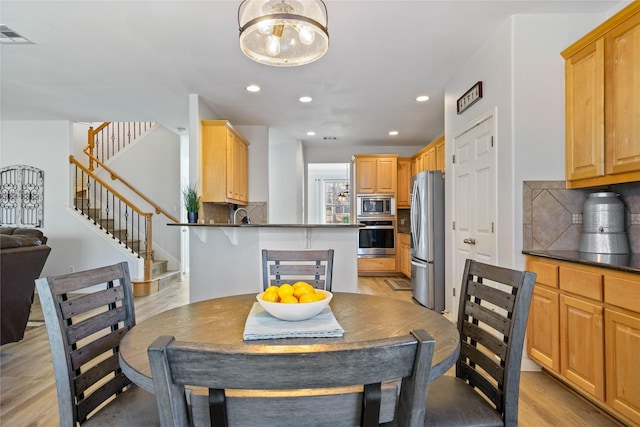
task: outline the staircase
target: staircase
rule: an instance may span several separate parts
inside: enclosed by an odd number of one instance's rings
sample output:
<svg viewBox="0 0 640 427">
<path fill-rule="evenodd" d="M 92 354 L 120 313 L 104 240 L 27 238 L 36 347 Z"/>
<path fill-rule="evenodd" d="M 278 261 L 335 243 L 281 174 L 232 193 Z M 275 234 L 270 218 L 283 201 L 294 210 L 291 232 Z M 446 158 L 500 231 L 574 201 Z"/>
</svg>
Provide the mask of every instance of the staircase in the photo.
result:
<svg viewBox="0 0 640 427">
<path fill-rule="evenodd" d="M 99 139 L 99 133 L 91 128 L 89 132 L 89 144 L 84 150 L 90 159 L 88 167 L 79 162 L 73 156 L 69 157 L 70 163 L 76 166 L 75 174 L 76 178 L 74 201 L 75 210 L 105 233 L 106 238 L 111 237 L 112 243 L 130 252 L 132 256 L 144 260 L 144 278 L 132 280 L 134 296 L 143 296 L 153 294 L 180 281 L 180 271 L 176 270 L 168 271 L 168 260 L 155 260 L 151 238 L 152 234 L 152 218 L 154 213 L 143 211 L 131 202 L 118 190 L 94 173 L 95 167 L 101 167 L 110 174 L 111 179 L 117 181 L 127 191 L 140 197 L 153 208 L 156 214 L 162 214 L 174 223 L 178 221 L 111 170 L 95 155 L 93 148 L 107 144 L 94 144 L 93 141 L 112 143 L 112 147 L 106 150 L 110 156 L 133 142 L 137 136 L 143 135 L 148 129 L 147 125 L 126 124 L 126 143 L 122 143 L 122 137 L 112 137 Z M 103 133 L 115 127 L 107 122 L 99 127 Z M 105 151 L 102 149 L 101 159 Z M 131 129 L 137 129 L 134 133 Z"/>
</svg>

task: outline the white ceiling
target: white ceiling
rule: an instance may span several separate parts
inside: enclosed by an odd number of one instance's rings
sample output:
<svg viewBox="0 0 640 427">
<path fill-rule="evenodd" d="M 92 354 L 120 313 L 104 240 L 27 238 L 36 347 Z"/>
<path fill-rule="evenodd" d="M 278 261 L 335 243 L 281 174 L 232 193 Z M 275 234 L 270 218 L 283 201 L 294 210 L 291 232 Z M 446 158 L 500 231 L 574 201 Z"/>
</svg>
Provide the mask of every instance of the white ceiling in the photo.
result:
<svg viewBox="0 0 640 427">
<path fill-rule="evenodd" d="M 254 63 L 244 56 L 238 46 L 237 8 L 241 1 L 4 1 L 0 2 L 0 22 L 34 42 L 29 45 L 1 45 L 1 114 L 3 120 L 69 120 L 75 122 L 128 121 L 157 121 L 169 129 L 188 128 L 188 94 L 198 94 L 218 116 L 238 125 L 266 125 L 287 136 L 310 143 L 324 143 L 324 137 L 337 137 L 340 144 L 383 145 L 424 145 L 443 133 L 444 124 L 444 85 L 510 15 L 525 13 L 606 13 L 629 1 L 521 1 L 391 1 L 326 0 L 329 18 L 330 49 L 326 55 L 314 63 L 300 67 L 276 68 Z M 244 91 L 249 83 L 259 84 L 263 90 L 255 94 Z M 428 94 L 432 100 L 421 104 L 414 100 L 420 94 Z M 311 104 L 301 104 L 297 99 L 304 94 L 314 98 Z M 306 137 L 308 130 L 315 130 L 317 137 Z M 388 136 L 390 130 L 400 131 L 397 137 Z"/>
</svg>

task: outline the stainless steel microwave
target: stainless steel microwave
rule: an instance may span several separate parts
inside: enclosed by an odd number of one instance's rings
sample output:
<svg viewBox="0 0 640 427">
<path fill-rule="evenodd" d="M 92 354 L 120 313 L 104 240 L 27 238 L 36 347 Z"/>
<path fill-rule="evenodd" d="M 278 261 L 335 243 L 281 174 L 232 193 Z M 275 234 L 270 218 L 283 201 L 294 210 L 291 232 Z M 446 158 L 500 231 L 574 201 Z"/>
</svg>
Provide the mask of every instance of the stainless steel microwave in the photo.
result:
<svg viewBox="0 0 640 427">
<path fill-rule="evenodd" d="M 396 215 L 395 201 L 395 197 L 388 195 L 361 195 L 357 197 L 357 217 L 392 217 Z"/>
</svg>

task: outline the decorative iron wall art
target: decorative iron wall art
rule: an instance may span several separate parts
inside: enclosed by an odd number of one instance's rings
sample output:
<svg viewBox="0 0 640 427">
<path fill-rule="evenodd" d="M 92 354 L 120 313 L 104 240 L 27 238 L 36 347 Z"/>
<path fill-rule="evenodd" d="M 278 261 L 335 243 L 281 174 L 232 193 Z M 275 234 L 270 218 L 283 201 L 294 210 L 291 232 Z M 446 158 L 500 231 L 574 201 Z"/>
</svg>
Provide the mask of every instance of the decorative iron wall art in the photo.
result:
<svg viewBox="0 0 640 427">
<path fill-rule="evenodd" d="M 43 227 L 44 187 L 44 170 L 25 165 L 13 165 L 4 167 L 0 171 L 0 190 L 1 194 L 0 205 L 0 222 L 4 226 L 35 227 L 33 228 Z"/>
</svg>

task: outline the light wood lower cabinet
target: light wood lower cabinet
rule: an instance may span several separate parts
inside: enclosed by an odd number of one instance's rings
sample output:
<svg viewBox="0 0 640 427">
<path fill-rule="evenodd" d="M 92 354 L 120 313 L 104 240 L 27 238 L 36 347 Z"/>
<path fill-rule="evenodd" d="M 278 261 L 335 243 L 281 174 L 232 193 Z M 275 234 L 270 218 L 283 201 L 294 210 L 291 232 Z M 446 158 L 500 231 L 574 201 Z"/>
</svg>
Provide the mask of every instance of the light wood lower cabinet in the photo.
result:
<svg viewBox="0 0 640 427">
<path fill-rule="evenodd" d="M 533 256 L 528 256 L 526 269 L 537 274 L 527 327 L 527 355 L 550 373 L 596 404 L 609 412 L 625 424 L 640 425 L 640 364 L 637 360 L 640 353 L 640 274 L 632 273 Z"/>
<path fill-rule="evenodd" d="M 371 273 L 396 272 L 396 257 L 375 257 L 373 258 L 358 258 L 358 273 L 361 274 Z"/>
<path fill-rule="evenodd" d="M 601 305 L 595 304 L 585 299 L 577 298 L 566 295 L 560 295 L 560 338 L 561 360 L 561 372 L 564 377 L 575 385 L 598 399 L 604 401 L 604 347 L 603 324 L 603 309 Z"/>
<path fill-rule="evenodd" d="M 406 276 L 410 278 L 411 276 L 411 250 L 410 235 L 405 233 L 398 233 L 398 270 Z"/>
<path fill-rule="evenodd" d="M 559 294 L 536 285 L 534 290 L 530 306 L 529 323 L 529 327 L 527 333 L 527 346 L 529 356 L 545 367 L 556 372 L 560 373 L 560 353 L 559 346 L 560 342 L 559 335 Z"/>
<path fill-rule="evenodd" d="M 605 309 L 605 342 L 607 366 L 606 375 L 606 401 L 608 405 L 636 422 L 640 422 L 640 365 L 638 361 L 640 345 L 640 320 L 637 313 L 614 309 Z"/>
</svg>

